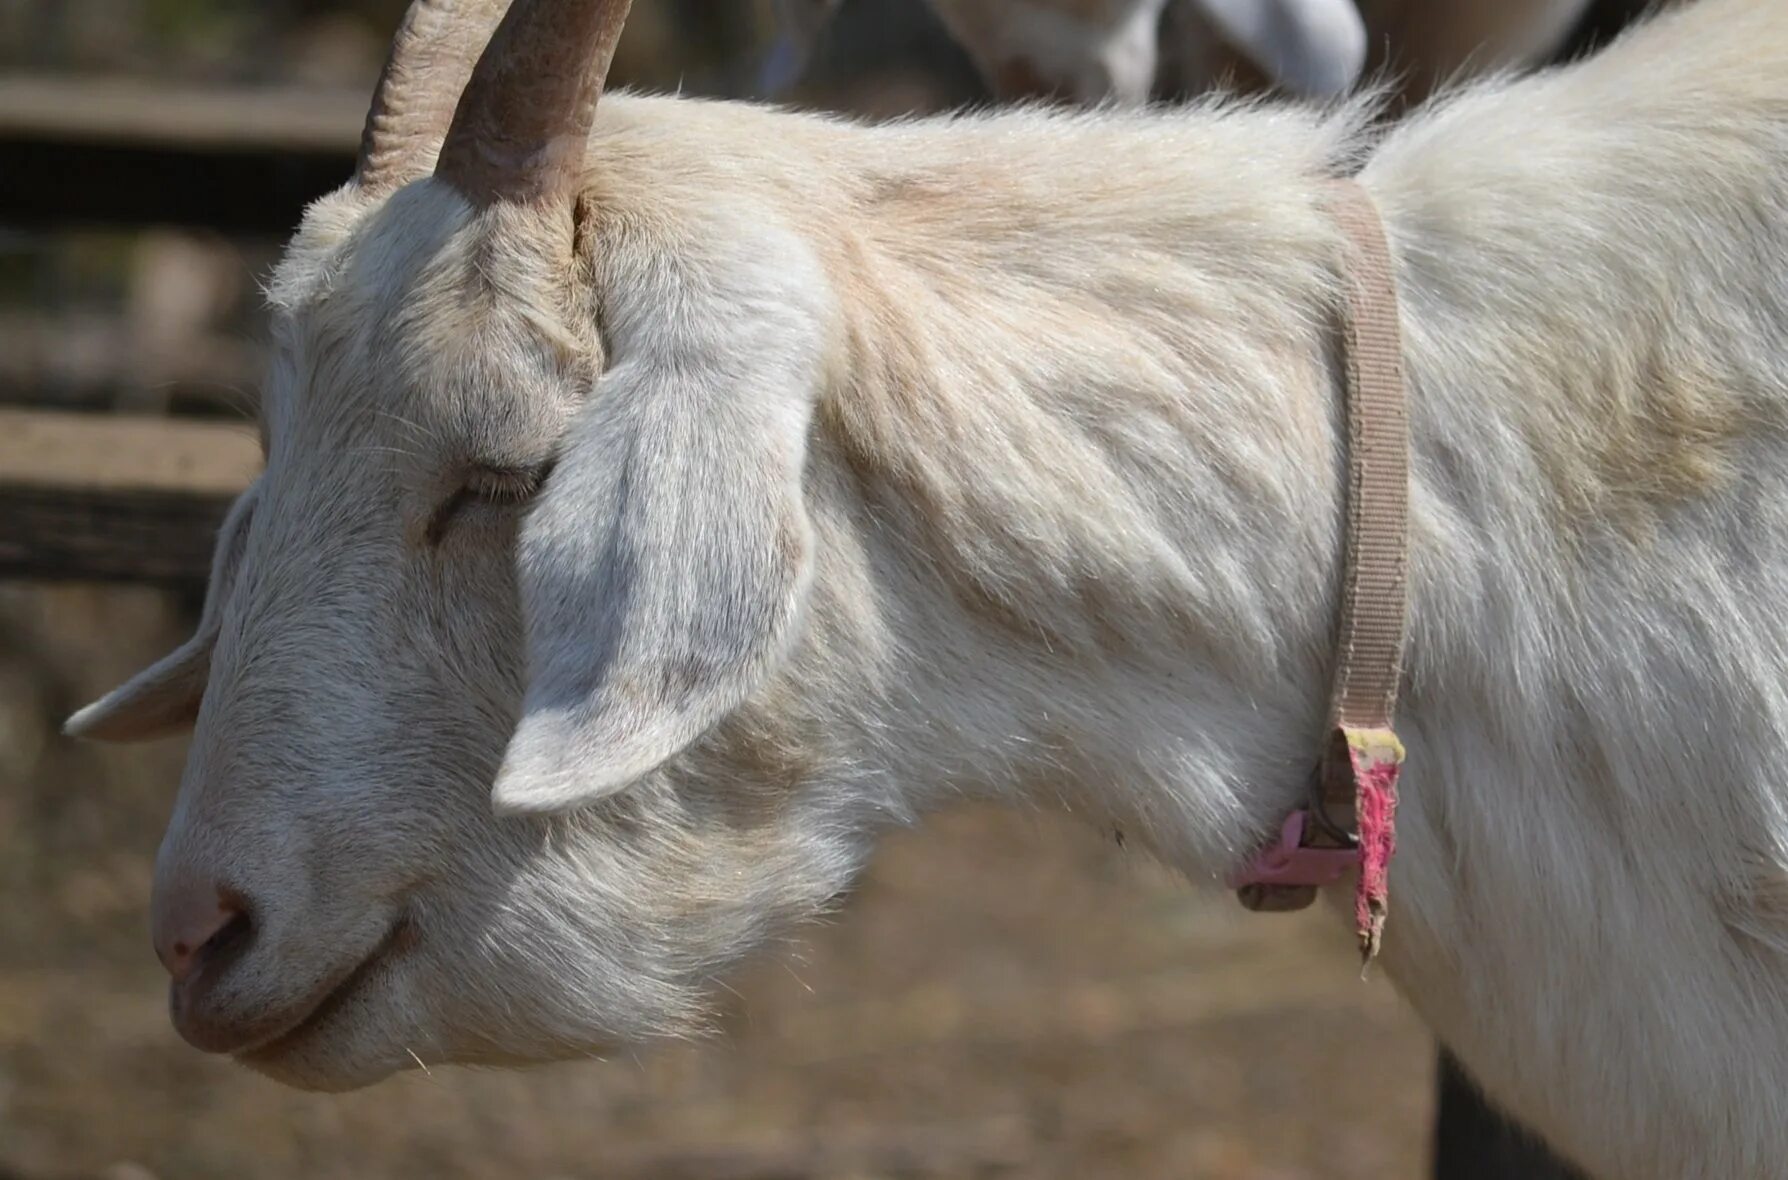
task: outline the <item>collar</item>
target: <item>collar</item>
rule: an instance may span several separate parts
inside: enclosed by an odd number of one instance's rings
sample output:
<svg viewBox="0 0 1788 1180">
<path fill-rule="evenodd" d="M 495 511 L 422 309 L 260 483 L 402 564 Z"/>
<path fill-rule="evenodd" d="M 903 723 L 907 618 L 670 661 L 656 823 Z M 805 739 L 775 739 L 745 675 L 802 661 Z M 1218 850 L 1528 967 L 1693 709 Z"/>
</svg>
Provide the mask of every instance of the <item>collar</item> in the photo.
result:
<svg viewBox="0 0 1788 1180">
<path fill-rule="evenodd" d="M 1244 906 L 1257 910 L 1292 910 L 1310 905 L 1318 889 L 1357 868 L 1355 916 L 1362 957 L 1368 963 L 1379 951 L 1388 903 L 1388 870 L 1395 847 L 1396 786 L 1405 751 L 1391 727 L 1402 669 L 1407 607 L 1409 430 L 1394 269 L 1377 206 L 1357 180 L 1335 180 L 1326 187 L 1327 205 L 1347 244 L 1340 315 L 1344 384 L 1347 471 L 1338 644 L 1326 742 L 1312 780 L 1309 806 L 1288 815 L 1275 841 L 1257 853 L 1232 881 Z"/>
</svg>

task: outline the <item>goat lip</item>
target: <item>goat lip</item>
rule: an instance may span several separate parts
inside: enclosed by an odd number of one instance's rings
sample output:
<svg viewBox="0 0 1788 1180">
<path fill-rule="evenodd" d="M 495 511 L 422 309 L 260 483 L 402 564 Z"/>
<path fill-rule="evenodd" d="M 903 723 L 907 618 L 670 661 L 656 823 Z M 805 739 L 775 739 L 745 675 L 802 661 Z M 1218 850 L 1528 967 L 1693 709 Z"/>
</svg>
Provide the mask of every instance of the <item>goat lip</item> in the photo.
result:
<svg viewBox="0 0 1788 1180">
<path fill-rule="evenodd" d="M 361 987 L 374 970 L 412 942 L 415 936 L 407 918 L 400 917 L 368 955 L 317 993 L 310 1002 L 297 1009 L 276 1030 L 230 1049 L 230 1055 L 239 1061 L 249 1062 L 274 1058 L 342 1007 Z"/>
</svg>

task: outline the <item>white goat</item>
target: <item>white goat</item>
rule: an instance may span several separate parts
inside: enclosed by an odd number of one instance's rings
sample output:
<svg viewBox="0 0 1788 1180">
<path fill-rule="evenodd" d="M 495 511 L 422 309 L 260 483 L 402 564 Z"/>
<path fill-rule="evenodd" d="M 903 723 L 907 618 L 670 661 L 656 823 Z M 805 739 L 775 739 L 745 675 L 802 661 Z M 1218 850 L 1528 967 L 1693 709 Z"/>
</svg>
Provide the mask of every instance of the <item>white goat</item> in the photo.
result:
<svg viewBox="0 0 1788 1180">
<path fill-rule="evenodd" d="M 1406 101 L 1424 97 L 1438 81 L 1535 64 L 1555 51 L 1587 8 L 1588 0 L 927 0 L 998 97 L 1007 99 L 1059 94 L 1087 104 L 1109 98 L 1134 105 L 1159 89 L 1196 94 L 1222 85 L 1275 86 L 1298 96 L 1331 98 L 1349 91 L 1368 67 L 1393 72 Z M 790 82 L 842 0 L 777 0 L 783 31 L 766 82 L 775 90 Z"/>
<path fill-rule="evenodd" d="M 158 870 L 153 920 L 183 1035 L 295 1085 L 352 1088 L 413 1063 L 557 1059 L 690 1026 L 715 974 L 846 887 L 881 829 L 962 794 L 1027 799 L 1123 825 L 1191 878 L 1214 881 L 1243 863 L 1300 800 L 1323 730 L 1335 616 L 1340 466 L 1333 315 L 1342 242 L 1322 203 L 1327 178 L 1356 168 L 1384 211 L 1401 282 L 1415 459 L 1403 818 L 1385 971 L 1497 1099 L 1599 1175 L 1660 1179 L 1788 1176 L 1788 69 L 1788 8 L 1774 0 L 1706 0 L 1650 23 L 1582 65 L 1468 93 L 1363 143 L 1364 113 L 1253 106 L 1127 113 L 1028 110 L 876 127 L 737 104 L 617 96 L 592 115 L 619 15 L 614 4 L 517 2 L 489 46 L 433 164 L 454 96 L 501 4 L 414 7 L 374 105 L 360 178 L 310 210 L 272 285 L 277 349 L 263 399 L 268 466 L 223 529 L 208 607 L 192 642 L 69 721 L 71 733 L 132 739 L 197 724 Z"/>
</svg>

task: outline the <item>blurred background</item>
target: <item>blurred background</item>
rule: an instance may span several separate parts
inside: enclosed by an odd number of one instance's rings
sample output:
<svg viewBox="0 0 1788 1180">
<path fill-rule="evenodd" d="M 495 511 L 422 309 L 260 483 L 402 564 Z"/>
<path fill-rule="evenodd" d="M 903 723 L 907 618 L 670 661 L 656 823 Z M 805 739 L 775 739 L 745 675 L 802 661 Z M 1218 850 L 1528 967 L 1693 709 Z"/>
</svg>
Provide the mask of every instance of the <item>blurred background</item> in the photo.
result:
<svg viewBox="0 0 1788 1180">
<path fill-rule="evenodd" d="M 120 749 L 78 746 L 57 736 L 59 719 L 185 638 L 199 603 L 209 520 L 248 457 L 264 330 L 258 288 L 305 201 L 345 179 L 369 92 L 403 0 L 0 0 L 0 1180 L 478 1176 L 745 1180 L 895 1177 L 1413 1177 L 1425 1174 L 1434 1087 L 1433 1046 L 1382 979 L 1362 983 L 1344 929 L 1316 913 L 1252 917 L 1224 896 L 1205 896 L 1092 832 L 1055 816 L 963 810 L 891 840 L 841 915 L 735 980 L 724 1039 L 630 1058 L 510 1074 L 435 1070 L 342 1098 L 294 1093 L 184 1046 L 171 1030 L 145 924 L 152 860 L 183 761 L 180 740 Z M 877 117 L 988 100 L 972 60 L 918 0 L 846 0 L 787 98 Z M 614 72 L 626 84 L 700 94 L 757 94 L 778 25 L 770 1 L 638 0 Z M 1603 5 L 1560 51 L 1615 28 L 1631 6 Z"/>
</svg>

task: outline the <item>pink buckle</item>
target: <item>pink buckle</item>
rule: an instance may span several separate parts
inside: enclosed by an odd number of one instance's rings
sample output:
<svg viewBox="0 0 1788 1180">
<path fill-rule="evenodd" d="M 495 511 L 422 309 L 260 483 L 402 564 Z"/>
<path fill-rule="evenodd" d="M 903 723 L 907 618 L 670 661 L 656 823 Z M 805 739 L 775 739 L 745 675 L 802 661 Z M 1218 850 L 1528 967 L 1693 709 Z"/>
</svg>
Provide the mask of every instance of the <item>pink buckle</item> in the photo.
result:
<svg viewBox="0 0 1788 1180">
<path fill-rule="evenodd" d="M 1235 889 L 1247 885 L 1322 886 L 1336 881 L 1358 866 L 1360 859 L 1358 847 L 1339 849 L 1308 847 L 1301 845 L 1308 813 L 1298 809 L 1287 816 L 1277 841 L 1261 850 L 1230 883 Z"/>
</svg>

